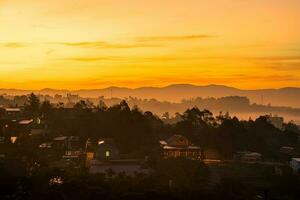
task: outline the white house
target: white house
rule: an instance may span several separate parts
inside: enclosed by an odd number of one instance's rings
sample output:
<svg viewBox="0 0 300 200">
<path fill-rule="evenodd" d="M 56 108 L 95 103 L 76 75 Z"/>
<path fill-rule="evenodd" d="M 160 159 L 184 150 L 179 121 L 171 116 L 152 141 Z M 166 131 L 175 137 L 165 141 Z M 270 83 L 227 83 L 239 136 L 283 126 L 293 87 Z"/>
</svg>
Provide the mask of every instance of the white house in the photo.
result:
<svg viewBox="0 0 300 200">
<path fill-rule="evenodd" d="M 290 167 L 292 168 L 294 173 L 296 174 L 300 172 L 300 158 L 292 158 L 292 160 L 290 162 Z"/>
</svg>

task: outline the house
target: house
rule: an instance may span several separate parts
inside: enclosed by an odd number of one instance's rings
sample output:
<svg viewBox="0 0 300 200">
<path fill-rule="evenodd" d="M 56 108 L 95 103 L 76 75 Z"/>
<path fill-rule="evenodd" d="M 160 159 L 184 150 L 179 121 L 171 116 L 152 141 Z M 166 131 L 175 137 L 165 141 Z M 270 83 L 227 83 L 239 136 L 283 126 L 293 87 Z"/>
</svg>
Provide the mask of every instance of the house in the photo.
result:
<svg viewBox="0 0 300 200">
<path fill-rule="evenodd" d="M 289 146 L 282 146 L 280 149 L 280 153 L 284 154 L 291 155 L 294 153 L 294 148 Z"/>
<path fill-rule="evenodd" d="M 114 142 L 112 139 L 103 139 L 99 140 L 95 150 L 95 159 L 100 160 L 112 160 L 119 159 L 119 151 Z"/>
<path fill-rule="evenodd" d="M 80 138 L 77 136 L 68 136 L 66 140 L 66 145 L 67 143 L 65 154 L 63 157 L 63 158 L 68 159 L 81 159 L 83 156 L 83 150 L 82 146 L 80 142 Z"/>
<path fill-rule="evenodd" d="M 56 149 L 60 149 L 64 150 L 65 149 L 67 145 L 67 141 L 68 137 L 66 136 L 59 136 L 52 139 L 53 143 L 54 144 L 50 145 Z"/>
<path fill-rule="evenodd" d="M 178 158 L 180 157 L 194 159 L 201 159 L 201 151 L 200 147 L 193 145 L 188 139 L 181 135 L 174 135 L 165 141 L 160 141 L 160 143 L 162 150 L 164 158 Z"/>
<path fill-rule="evenodd" d="M 248 161 L 258 161 L 262 159 L 262 155 L 260 153 L 254 152 L 250 152 L 245 154 L 244 153 L 243 160 Z"/>
<path fill-rule="evenodd" d="M 62 142 L 66 141 L 68 137 L 66 136 L 60 136 L 53 138 L 53 141 L 56 142 Z"/>
<path fill-rule="evenodd" d="M 17 123 L 20 125 L 24 125 L 24 126 L 32 124 L 34 121 L 33 119 L 28 119 L 30 120 L 25 119 L 23 120 L 21 120 Z"/>
<path fill-rule="evenodd" d="M 68 137 L 67 138 L 67 150 L 70 151 L 75 151 L 81 149 L 82 149 L 81 143 L 80 142 L 80 138 L 77 136 L 70 136 Z"/>
<path fill-rule="evenodd" d="M 75 136 L 61 136 L 53 138 L 52 142 L 49 143 L 51 148 L 55 149 L 55 150 L 58 154 L 62 155 L 62 157 L 66 159 L 71 158 L 73 159 L 80 158 L 83 156 L 83 149 L 81 145 L 79 137 Z M 48 144 L 47 143 L 43 143 L 41 147 L 46 146 L 43 148 L 47 148 Z"/>
<path fill-rule="evenodd" d="M 21 111 L 21 109 L 19 108 L 5 108 L 5 112 L 9 115 L 11 114 L 20 113 Z"/>
<path fill-rule="evenodd" d="M 119 159 L 119 151 L 114 142 L 112 139 L 106 138 L 108 139 L 99 139 L 95 145 L 89 138 L 86 142 L 86 150 L 85 148 L 86 154 L 86 167 L 90 167 L 93 160 L 104 161 L 114 160 Z"/>
<path fill-rule="evenodd" d="M 235 159 L 237 160 L 249 162 L 254 162 L 258 161 L 262 159 L 262 155 L 260 153 L 247 151 L 239 151 L 241 152 L 237 152 L 234 156 Z"/>
<path fill-rule="evenodd" d="M 0 106 L 0 116 L 2 119 L 13 120 L 20 120 L 22 117 L 22 113 L 20 108 L 10 107 L 5 107 L 1 105 Z"/>
<path fill-rule="evenodd" d="M 292 158 L 290 162 L 290 166 L 295 174 L 298 174 L 300 171 L 300 158 Z"/>
<path fill-rule="evenodd" d="M 82 148 L 79 137 L 77 136 L 60 136 L 53 138 L 53 144 L 52 146 L 56 148 L 65 150 L 66 151 L 75 151 L 82 150 Z"/>
<path fill-rule="evenodd" d="M 90 147 L 92 146 L 90 139 L 86 142 L 86 167 L 88 167 L 91 174 L 96 174 L 100 173 L 105 174 L 109 176 L 116 175 L 122 173 L 130 176 L 134 176 L 138 173 L 149 173 L 150 171 L 146 164 L 146 161 L 142 159 L 135 159 L 121 158 L 119 150 L 116 145 L 113 139 L 108 138 L 104 139 L 99 139 L 93 148 Z"/>
</svg>

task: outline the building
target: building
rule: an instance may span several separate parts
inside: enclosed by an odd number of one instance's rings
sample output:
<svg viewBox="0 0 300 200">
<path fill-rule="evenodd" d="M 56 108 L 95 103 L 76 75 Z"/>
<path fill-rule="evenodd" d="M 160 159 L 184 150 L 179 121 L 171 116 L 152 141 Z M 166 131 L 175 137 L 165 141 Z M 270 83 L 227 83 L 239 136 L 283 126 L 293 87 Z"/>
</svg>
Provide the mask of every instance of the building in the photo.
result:
<svg viewBox="0 0 300 200">
<path fill-rule="evenodd" d="M 94 163 L 97 161 L 106 161 L 115 160 L 119 159 L 119 151 L 114 142 L 113 139 L 99 139 L 95 145 L 91 140 L 92 139 L 88 139 L 86 142 L 86 150 L 85 148 L 86 156 L 86 167 L 90 167 L 92 165 L 92 161 L 95 160 Z"/>
<path fill-rule="evenodd" d="M 239 151 L 241 152 L 237 152 L 234 156 L 235 160 L 245 161 L 248 162 L 253 162 L 260 161 L 262 159 L 262 155 L 260 153 L 247 151 Z"/>
<path fill-rule="evenodd" d="M 68 136 L 66 140 L 66 149 L 65 153 L 63 157 L 65 159 L 81 159 L 83 156 L 83 150 L 82 145 L 78 136 Z"/>
<path fill-rule="evenodd" d="M 294 148 L 289 146 L 282 146 L 280 149 L 280 153 L 289 155 L 293 155 L 294 151 Z"/>
<path fill-rule="evenodd" d="M 1 119 L 14 120 L 20 120 L 22 117 L 22 113 L 20 108 L 13 108 L 15 107 L 9 108 L 11 107 L 7 108 L 3 106 L 1 104 L 0 107 L 0 117 Z"/>
<path fill-rule="evenodd" d="M 201 159 L 201 151 L 200 147 L 193 145 L 188 139 L 181 135 L 174 135 L 165 141 L 160 141 L 160 143 L 163 153 L 164 158 L 178 158 L 180 157 L 194 159 Z"/>
<path fill-rule="evenodd" d="M 97 141 L 99 142 L 98 143 L 95 150 L 95 159 L 100 160 L 112 160 L 119 159 L 119 151 L 114 142 L 112 139 L 101 139 Z"/>
<path fill-rule="evenodd" d="M 300 171 L 300 158 L 292 158 L 290 162 L 290 166 L 295 174 L 298 174 Z"/>
<path fill-rule="evenodd" d="M 70 151 L 76 151 L 80 149 L 82 149 L 82 144 L 81 146 L 80 138 L 77 136 L 70 136 L 68 137 L 67 138 L 67 150 Z"/>
<path fill-rule="evenodd" d="M 138 173 L 149 173 L 150 171 L 144 159 L 135 159 L 121 158 L 119 150 L 112 139 L 100 139 L 97 143 L 94 148 L 94 152 L 91 151 L 91 145 L 92 145 L 90 140 L 87 141 L 86 150 L 86 167 L 88 167 L 91 174 L 96 174 L 100 173 L 105 174 L 108 176 L 113 176 L 118 174 L 123 173 L 130 176 L 134 176 Z"/>
<path fill-rule="evenodd" d="M 19 125 L 28 126 L 34 123 L 34 121 L 35 120 L 31 119 L 26 120 L 28 119 L 22 119 L 24 120 L 20 120 L 18 123 Z"/>
<path fill-rule="evenodd" d="M 276 128 L 280 130 L 284 130 L 284 118 L 282 117 L 280 117 L 276 115 L 272 116 L 274 115 L 268 115 L 267 118 L 268 122 L 274 126 Z"/>
<path fill-rule="evenodd" d="M 56 149 L 58 149 L 64 151 L 65 151 L 65 150 L 67 147 L 67 141 L 68 137 L 66 136 L 60 136 L 53 138 L 52 143 L 52 145 L 51 146 Z"/>
</svg>

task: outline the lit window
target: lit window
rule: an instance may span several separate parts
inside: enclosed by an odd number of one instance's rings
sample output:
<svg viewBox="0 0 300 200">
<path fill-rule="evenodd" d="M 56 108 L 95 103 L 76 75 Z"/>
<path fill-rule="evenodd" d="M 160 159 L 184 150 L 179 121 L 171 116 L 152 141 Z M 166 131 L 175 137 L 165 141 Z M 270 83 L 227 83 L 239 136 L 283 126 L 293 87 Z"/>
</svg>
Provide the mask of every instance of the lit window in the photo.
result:
<svg viewBox="0 0 300 200">
<path fill-rule="evenodd" d="M 105 153 L 106 157 L 110 157 L 110 151 L 106 151 L 106 155 Z"/>
<path fill-rule="evenodd" d="M 17 137 L 11 137 L 10 140 L 11 138 L 11 143 L 15 144 L 14 143 L 16 142 L 17 138 Z"/>
</svg>

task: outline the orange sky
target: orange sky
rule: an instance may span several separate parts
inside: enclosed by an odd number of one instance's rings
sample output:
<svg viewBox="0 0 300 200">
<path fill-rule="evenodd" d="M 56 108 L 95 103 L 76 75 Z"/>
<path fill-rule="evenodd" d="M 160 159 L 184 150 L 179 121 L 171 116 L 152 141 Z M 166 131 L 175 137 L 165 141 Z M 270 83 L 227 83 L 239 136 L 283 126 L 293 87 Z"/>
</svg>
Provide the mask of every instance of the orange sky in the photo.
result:
<svg viewBox="0 0 300 200">
<path fill-rule="evenodd" d="M 143 1 L 139 0 L 53 0 L 49 1 L 33 0 L 0 0 L 0 88 L 38 89 L 47 87 L 72 89 L 85 88 L 101 88 L 112 85 L 128 87 L 151 86 L 162 86 L 175 83 L 188 83 L 201 85 L 210 84 L 223 84 L 243 88 L 262 88 L 294 86 L 300 87 L 300 0 L 162 0 Z"/>
</svg>

